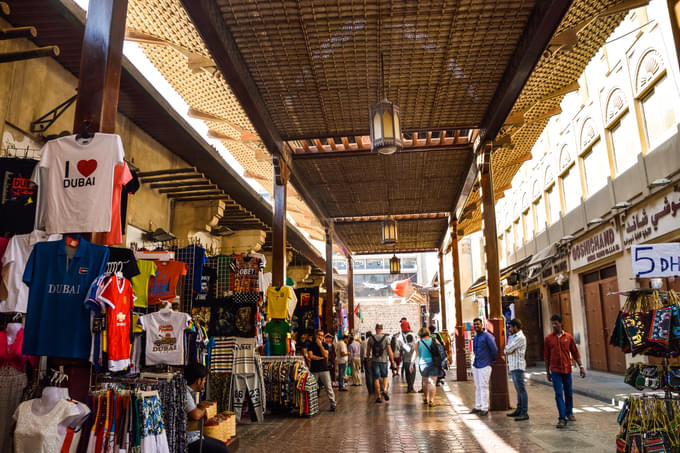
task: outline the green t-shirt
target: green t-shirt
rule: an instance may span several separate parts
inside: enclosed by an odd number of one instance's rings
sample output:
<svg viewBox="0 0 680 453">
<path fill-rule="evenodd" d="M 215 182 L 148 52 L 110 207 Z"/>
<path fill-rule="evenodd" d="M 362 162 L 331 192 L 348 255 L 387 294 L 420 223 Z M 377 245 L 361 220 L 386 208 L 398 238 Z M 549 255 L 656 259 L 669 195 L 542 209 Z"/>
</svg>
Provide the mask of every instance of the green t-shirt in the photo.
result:
<svg viewBox="0 0 680 453">
<path fill-rule="evenodd" d="M 264 328 L 264 330 L 268 335 L 271 355 L 286 355 L 288 352 L 287 335 L 290 331 L 290 323 L 284 320 L 278 320 L 274 321 L 270 321 Z"/>
</svg>

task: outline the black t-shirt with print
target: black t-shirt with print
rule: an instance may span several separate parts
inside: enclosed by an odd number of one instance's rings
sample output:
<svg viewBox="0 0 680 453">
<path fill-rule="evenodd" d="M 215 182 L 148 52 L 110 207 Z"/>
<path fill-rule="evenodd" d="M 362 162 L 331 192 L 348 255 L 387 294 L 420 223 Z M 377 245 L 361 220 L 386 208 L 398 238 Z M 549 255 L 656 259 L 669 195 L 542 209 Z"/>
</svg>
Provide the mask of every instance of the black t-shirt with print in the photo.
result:
<svg viewBox="0 0 680 453">
<path fill-rule="evenodd" d="M 325 358 L 321 360 L 311 360 L 310 372 L 320 372 L 329 371 L 328 362 Z M 311 344 L 310 349 L 313 355 L 319 357 L 323 357 L 323 352 L 315 340 Z M 328 352 L 330 352 L 330 348 L 326 343 L 322 343 L 323 348 Z"/>
<path fill-rule="evenodd" d="M 37 192 L 36 187 L 30 180 L 37 161 L 32 159 L 4 158 L 0 160 L 0 232 L 19 234 L 24 234 L 33 232 L 37 201 Z"/>
<path fill-rule="evenodd" d="M 194 303 L 195 306 L 206 306 L 214 299 L 217 274 L 216 269 L 210 267 L 204 266 L 201 278 L 201 291 L 195 296 Z"/>
<path fill-rule="evenodd" d="M 109 258 L 107 264 L 106 272 L 114 273 L 118 272 L 122 272 L 124 277 L 129 280 L 133 277 L 140 274 L 136 259 L 132 250 L 127 248 L 109 247 Z"/>
</svg>

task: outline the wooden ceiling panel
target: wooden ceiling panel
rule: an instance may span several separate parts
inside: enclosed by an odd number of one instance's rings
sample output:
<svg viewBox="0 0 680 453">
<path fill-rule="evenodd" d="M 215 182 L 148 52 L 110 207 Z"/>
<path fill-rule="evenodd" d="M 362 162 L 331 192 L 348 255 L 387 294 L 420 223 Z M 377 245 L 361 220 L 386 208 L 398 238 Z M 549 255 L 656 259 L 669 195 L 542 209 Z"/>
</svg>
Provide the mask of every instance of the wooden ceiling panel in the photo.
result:
<svg viewBox="0 0 680 453">
<path fill-rule="evenodd" d="M 381 253 L 404 250 L 425 249 L 436 249 L 448 225 L 448 218 L 427 220 L 409 220 L 397 222 L 398 234 L 398 243 L 394 246 L 386 246 L 381 244 L 381 222 L 373 222 L 340 223 L 335 225 L 336 233 L 343 238 L 347 246 L 353 251 L 375 251 L 375 253 Z"/>
</svg>

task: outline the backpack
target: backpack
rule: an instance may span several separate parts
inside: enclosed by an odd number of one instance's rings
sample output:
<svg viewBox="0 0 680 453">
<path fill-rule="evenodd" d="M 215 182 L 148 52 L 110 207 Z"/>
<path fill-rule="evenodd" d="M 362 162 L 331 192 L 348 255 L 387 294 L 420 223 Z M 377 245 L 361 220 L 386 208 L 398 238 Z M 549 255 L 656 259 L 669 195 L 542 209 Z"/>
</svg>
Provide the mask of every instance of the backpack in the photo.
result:
<svg viewBox="0 0 680 453">
<path fill-rule="evenodd" d="M 373 358 L 377 357 L 382 356 L 386 348 L 385 345 L 385 340 L 386 336 L 384 333 L 379 341 L 376 340 L 376 336 L 373 337 L 372 354 Z"/>
<path fill-rule="evenodd" d="M 431 354 L 433 366 L 440 369 L 444 369 L 448 368 L 448 362 L 446 354 L 444 349 L 442 345 L 438 341 L 433 338 L 430 348 L 426 343 L 422 343 L 428 350 Z"/>
</svg>

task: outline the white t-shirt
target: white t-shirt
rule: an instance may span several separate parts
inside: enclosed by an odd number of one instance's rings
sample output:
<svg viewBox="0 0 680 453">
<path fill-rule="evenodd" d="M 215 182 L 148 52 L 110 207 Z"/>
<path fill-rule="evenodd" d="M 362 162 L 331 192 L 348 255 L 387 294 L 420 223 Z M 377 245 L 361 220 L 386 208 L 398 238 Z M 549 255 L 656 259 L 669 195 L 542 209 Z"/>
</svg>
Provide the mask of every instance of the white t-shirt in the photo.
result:
<svg viewBox="0 0 680 453">
<path fill-rule="evenodd" d="M 336 362 L 342 364 L 347 363 L 348 359 L 348 355 L 343 355 L 348 352 L 347 345 L 344 341 L 338 341 L 336 344 L 335 348 L 336 354 Z"/>
<path fill-rule="evenodd" d="M 38 230 L 36 230 L 29 234 L 16 235 L 11 238 L 2 259 L 2 278 L 8 293 L 7 299 L 0 302 L 0 312 L 17 312 L 26 313 L 29 292 L 29 288 L 22 280 L 27 261 L 34 246 L 37 242 L 60 240 L 62 235 L 58 234 L 54 235 L 50 235 Z"/>
<path fill-rule="evenodd" d="M 189 326 L 190 316 L 186 313 L 163 310 L 139 317 L 143 327 L 146 332 L 146 351 L 145 356 L 147 365 L 161 364 L 174 365 L 184 365 L 184 330 Z"/>
<path fill-rule="evenodd" d="M 77 140 L 75 135 L 54 139 L 45 144 L 41 152 L 41 159 L 33 174 L 32 180 L 40 186 L 47 183 L 48 191 L 40 190 L 39 194 L 47 198 L 39 201 L 40 208 L 45 210 L 45 228 L 48 233 L 89 232 L 108 232 L 111 227 L 111 220 L 114 168 L 124 162 L 124 153 L 120 136 L 113 134 L 96 133 L 91 139 Z M 49 169 L 48 181 L 44 181 L 45 174 L 38 169 L 45 168 Z"/>
</svg>

